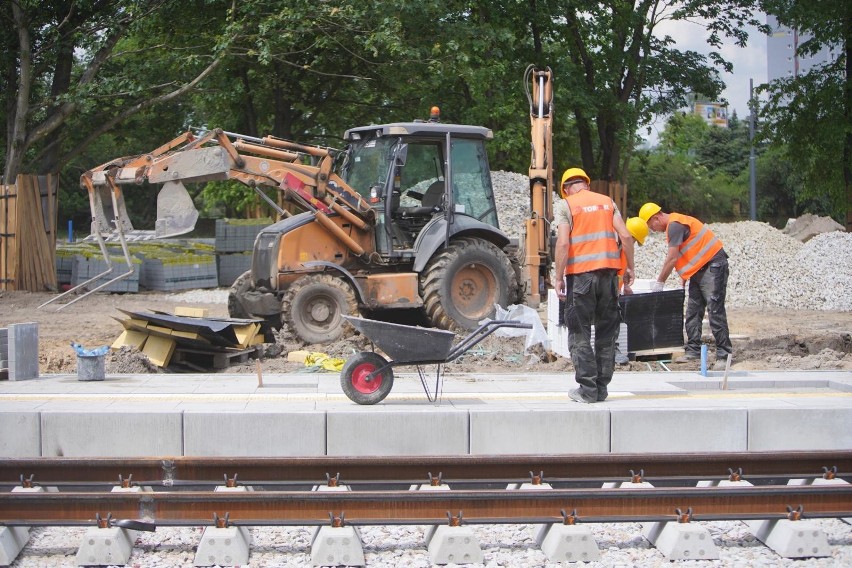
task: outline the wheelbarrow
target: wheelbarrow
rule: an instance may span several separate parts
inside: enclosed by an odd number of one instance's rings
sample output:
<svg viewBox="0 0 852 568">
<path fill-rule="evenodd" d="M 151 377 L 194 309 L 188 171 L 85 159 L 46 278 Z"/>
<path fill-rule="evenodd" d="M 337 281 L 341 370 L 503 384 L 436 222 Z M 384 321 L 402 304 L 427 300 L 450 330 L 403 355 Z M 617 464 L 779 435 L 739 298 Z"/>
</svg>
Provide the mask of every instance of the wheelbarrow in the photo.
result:
<svg viewBox="0 0 852 568">
<path fill-rule="evenodd" d="M 388 356 L 390 360 L 373 351 L 361 351 L 347 360 L 341 372 L 341 386 L 347 397 L 358 404 L 369 405 L 379 403 L 391 392 L 394 377 L 393 367 L 407 365 L 416 365 L 425 394 L 430 402 L 436 402 L 440 393 L 441 379 L 441 365 L 451 362 L 465 353 L 501 327 L 531 329 L 533 325 L 512 320 L 497 320 L 484 323 L 454 346 L 455 333 L 443 330 L 398 324 L 349 316 L 344 316 L 346 320 Z M 421 366 L 438 364 L 434 388 L 431 392 Z"/>
</svg>

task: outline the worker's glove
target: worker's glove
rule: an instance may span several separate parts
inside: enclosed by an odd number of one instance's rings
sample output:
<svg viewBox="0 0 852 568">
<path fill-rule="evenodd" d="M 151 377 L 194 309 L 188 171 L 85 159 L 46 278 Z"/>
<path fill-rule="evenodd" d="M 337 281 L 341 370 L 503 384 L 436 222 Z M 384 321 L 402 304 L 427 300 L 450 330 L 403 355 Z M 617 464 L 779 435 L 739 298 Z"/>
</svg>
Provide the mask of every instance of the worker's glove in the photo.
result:
<svg viewBox="0 0 852 568">
<path fill-rule="evenodd" d="M 663 291 L 664 287 L 664 282 L 656 281 L 655 281 L 652 286 L 652 292 L 658 292 Z"/>
</svg>

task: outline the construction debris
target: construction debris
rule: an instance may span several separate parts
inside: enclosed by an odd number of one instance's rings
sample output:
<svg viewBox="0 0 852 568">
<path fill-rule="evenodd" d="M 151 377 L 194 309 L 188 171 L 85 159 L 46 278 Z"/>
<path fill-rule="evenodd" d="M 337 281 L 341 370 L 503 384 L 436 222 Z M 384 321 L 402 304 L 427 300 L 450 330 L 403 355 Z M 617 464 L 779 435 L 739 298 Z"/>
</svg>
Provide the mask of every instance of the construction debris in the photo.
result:
<svg viewBox="0 0 852 568">
<path fill-rule="evenodd" d="M 844 227 L 830 217 L 821 217 L 810 214 L 806 214 L 802 216 L 794 219 L 789 219 L 782 232 L 804 243 L 819 234 L 835 231 L 845 231 Z"/>
<path fill-rule="evenodd" d="M 180 307 L 174 311 L 184 314 L 194 313 L 198 315 L 171 315 L 160 311 L 142 312 L 120 311 L 129 317 L 125 319 L 117 319 L 125 329 L 112 345 L 113 351 L 128 347 L 141 351 L 152 363 L 162 368 L 173 367 L 177 370 L 183 368 L 193 371 L 202 371 L 225 368 L 233 363 L 244 363 L 251 357 L 258 357 L 265 337 L 261 330 L 262 320 L 198 317 L 207 311 Z"/>
</svg>

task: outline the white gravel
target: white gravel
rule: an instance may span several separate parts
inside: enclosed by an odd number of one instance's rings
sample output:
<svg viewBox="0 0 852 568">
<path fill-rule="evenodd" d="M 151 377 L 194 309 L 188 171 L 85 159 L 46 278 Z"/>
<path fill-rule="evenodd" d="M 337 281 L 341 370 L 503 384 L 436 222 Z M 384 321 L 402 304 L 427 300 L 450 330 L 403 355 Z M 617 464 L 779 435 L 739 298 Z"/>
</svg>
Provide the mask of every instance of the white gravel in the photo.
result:
<svg viewBox="0 0 852 568">
<path fill-rule="evenodd" d="M 804 244 L 765 223 L 748 221 L 731 223 L 710 223 L 710 227 L 722 241 L 729 257 L 730 273 L 727 291 L 727 306 L 745 308 L 771 308 L 852 311 L 852 234 L 840 231 L 826 232 L 813 237 Z M 491 172 L 501 229 L 511 237 L 519 237 L 529 212 L 528 177 L 516 173 L 498 171 Z M 665 237 L 659 233 L 651 233 L 643 246 L 636 246 L 636 277 L 642 279 L 656 279 L 666 254 Z M 667 289 L 681 285 L 675 272 L 667 281 Z M 621 212 L 624 217 L 635 215 L 636 211 Z"/>
<path fill-rule="evenodd" d="M 690 560 L 687 565 L 697 567 L 783 567 L 812 568 L 852 566 L 852 527 L 839 520 L 806 520 L 818 525 L 826 534 L 831 551 L 830 557 L 795 560 L 782 558 L 755 538 L 744 524 L 738 521 L 704 522 L 719 551 L 720 560 Z M 536 528 L 530 525 L 472 525 L 484 554 L 484 563 L 469 566 L 533 568 L 562 566 L 566 564 L 550 562 L 535 542 Z M 360 528 L 367 567 L 432 567 L 425 544 L 425 526 L 371 526 Z M 590 528 L 601 552 L 601 561 L 576 565 L 592 567 L 643 567 L 672 566 L 669 561 L 643 537 L 641 523 L 620 523 L 616 524 L 591 524 Z M 250 558 L 246 568 L 271 567 L 302 567 L 310 565 L 311 527 L 263 527 L 251 529 L 252 541 Z M 128 564 L 135 568 L 164 568 L 192 566 L 196 547 L 202 533 L 202 528 L 160 528 L 154 533 L 140 533 Z M 16 568 L 54 568 L 75 566 L 75 554 L 86 528 L 32 528 L 30 542 L 11 567 Z"/>
</svg>

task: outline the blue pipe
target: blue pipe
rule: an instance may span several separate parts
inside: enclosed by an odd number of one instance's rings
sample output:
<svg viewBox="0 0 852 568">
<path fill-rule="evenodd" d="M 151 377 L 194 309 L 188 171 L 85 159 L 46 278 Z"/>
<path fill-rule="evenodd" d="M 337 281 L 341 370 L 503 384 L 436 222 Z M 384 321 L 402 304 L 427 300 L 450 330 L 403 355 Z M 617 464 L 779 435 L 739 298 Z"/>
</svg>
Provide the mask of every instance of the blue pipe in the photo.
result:
<svg viewBox="0 0 852 568">
<path fill-rule="evenodd" d="M 707 377 L 707 363 L 708 347 L 704 343 L 701 347 L 700 366 L 700 372 L 702 376 Z"/>
</svg>

